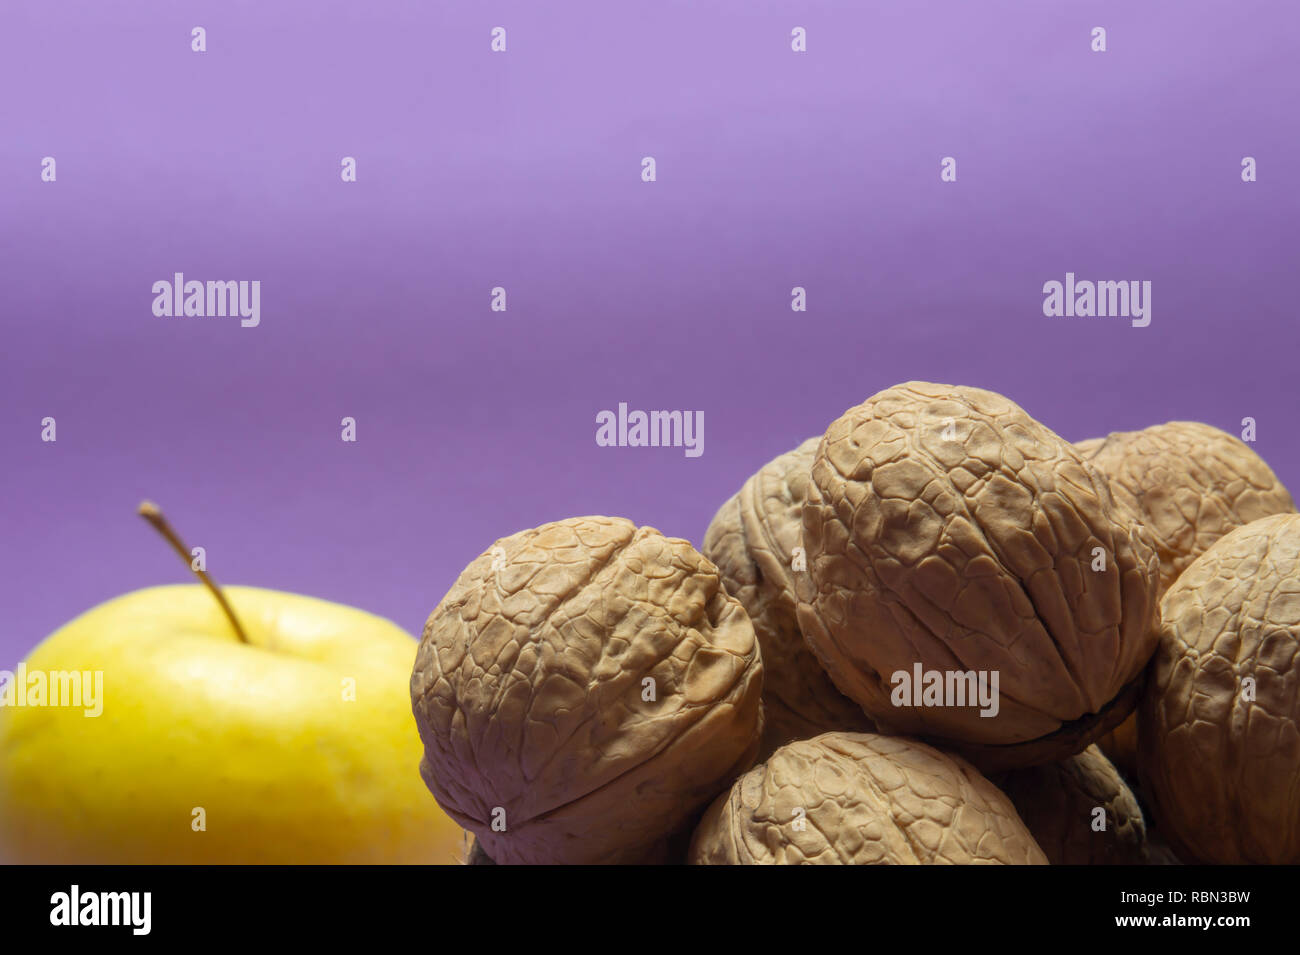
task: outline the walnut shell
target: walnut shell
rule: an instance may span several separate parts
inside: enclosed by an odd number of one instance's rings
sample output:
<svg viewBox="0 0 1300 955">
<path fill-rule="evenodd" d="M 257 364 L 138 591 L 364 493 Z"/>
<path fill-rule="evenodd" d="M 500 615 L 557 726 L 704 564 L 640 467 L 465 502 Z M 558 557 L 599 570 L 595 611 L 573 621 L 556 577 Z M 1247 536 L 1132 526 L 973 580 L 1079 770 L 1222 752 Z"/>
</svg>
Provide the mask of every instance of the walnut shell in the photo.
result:
<svg viewBox="0 0 1300 955">
<path fill-rule="evenodd" d="M 764 734 L 759 756 L 761 760 L 785 743 L 835 730 L 871 731 L 874 725 L 857 704 L 840 693 L 804 641 L 796 617 L 794 570 L 802 533 L 801 516 L 814 454 L 821 439 L 817 436 L 759 469 L 717 512 L 704 537 L 702 551 L 718 568 L 727 591 L 744 605 L 754 625 L 764 665 Z"/>
<path fill-rule="evenodd" d="M 1160 561 L 1160 593 L 1161 597 L 1189 564 L 1224 534 L 1261 517 L 1295 511 L 1294 499 L 1263 460 L 1241 440 L 1217 428 L 1198 422 L 1175 421 L 1132 432 L 1121 432 L 1074 443 L 1081 455 L 1108 477 L 1116 503 L 1130 511 L 1152 534 Z M 1135 714 L 1098 741 L 1104 752 L 1125 774 L 1137 774 L 1137 723 Z"/>
<path fill-rule="evenodd" d="M 981 389 L 912 382 L 884 390 L 831 424 L 816 452 L 802 523 L 809 573 L 798 585 L 798 619 L 807 641 L 842 692 L 856 700 L 882 729 L 941 741 L 989 771 L 1062 759 L 1079 751 L 1126 716 L 1136 703 L 1137 678 L 1153 649 L 1157 559 L 1146 531 L 1113 503 L 1105 478 L 1083 462 L 1072 446 L 1004 397 Z M 914 665 L 941 675 L 970 671 L 997 674 L 999 707 L 996 716 L 980 716 L 976 706 L 892 705 L 893 675 L 913 673 Z"/>
<path fill-rule="evenodd" d="M 1115 502 L 1128 509 L 1151 532 L 1160 562 L 1160 597 L 1195 558 L 1229 531 L 1269 515 L 1296 512 L 1294 499 L 1266 463 L 1245 442 L 1217 428 L 1200 422 L 1174 421 L 1131 432 L 1115 432 L 1106 437 L 1079 442 L 1074 446 L 1086 460 L 1108 477 Z"/>
<path fill-rule="evenodd" d="M 1231 532 L 1212 545 L 1181 574 L 1163 598 L 1160 638 L 1139 717 L 1139 776 L 1153 819 L 1180 858 L 1190 862 L 1300 864 L 1300 625 L 1300 514 L 1269 516 Z"/>
<path fill-rule="evenodd" d="M 689 859 L 694 864 L 1047 864 L 1044 855 L 1006 797 L 966 761 L 907 738 L 853 733 L 831 733 L 787 745 L 741 778 L 710 806 L 692 838 Z"/>
<path fill-rule="evenodd" d="M 411 680 L 413 709 L 425 750 L 420 772 L 443 809 L 476 836 L 486 854 L 500 864 L 664 862 L 668 837 L 689 827 L 700 809 L 754 761 L 761 731 L 762 664 L 753 628 L 742 606 L 724 592 L 716 568 L 685 542 L 618 518 L 586 517 L 555 522 L 502 539 L 466 569 L 427 621 Z"/>
<path fill-rule="evenodd" d="M 1114 765 L 1093 745 L 1065 761 L 1018 769 L 991 779 L 1008 797 L 1052 865 L 1150 864 L 1146 827 L 1138 801 Z M 1104 822 L 1104 830 L 1095 828 Z M 1097 810 L 1104 810 L 1099 820 Z"/>
</svg>

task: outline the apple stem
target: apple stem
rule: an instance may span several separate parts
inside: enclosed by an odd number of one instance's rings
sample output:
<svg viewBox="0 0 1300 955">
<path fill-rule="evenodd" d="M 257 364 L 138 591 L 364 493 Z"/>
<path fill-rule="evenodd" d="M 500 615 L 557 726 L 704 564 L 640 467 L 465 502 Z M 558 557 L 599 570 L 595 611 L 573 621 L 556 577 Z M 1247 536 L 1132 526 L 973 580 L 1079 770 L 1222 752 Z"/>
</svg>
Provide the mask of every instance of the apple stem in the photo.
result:
<svg viewBox="0 0 1300 955">
<path fill-rule="evenodd" d="M 191 554 L 156 504 L 150 501 L 143 501 L 138 508 L 138 514 L 151 524 L 168 542 L 191 570 L 210 591 L 222 608 L 240 641 L 246 644 L 250 642 L 233 609 L 223 592 L 205 570 L 195 568 L 192 562 Z"/>
</svg>

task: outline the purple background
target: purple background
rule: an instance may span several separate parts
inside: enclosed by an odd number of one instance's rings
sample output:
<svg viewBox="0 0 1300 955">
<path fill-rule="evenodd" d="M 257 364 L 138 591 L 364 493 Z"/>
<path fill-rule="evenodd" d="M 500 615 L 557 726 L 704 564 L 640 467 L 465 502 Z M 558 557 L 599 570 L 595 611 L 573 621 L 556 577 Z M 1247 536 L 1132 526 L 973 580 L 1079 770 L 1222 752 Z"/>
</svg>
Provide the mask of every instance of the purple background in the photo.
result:
<svg viewBox="0 0 1300 955">
<path fill-rule="evenodd" d="M 133 513 L 141 497 L 159 501 L 220 579 L 324 596 L 388 616 L 415 633 L 463 566 L 503 534 L 572 514 L 617 513 L 699 543 L 713 511 L 755 469 L 881 388 L 914 377 L 997 389 L 1071 440 L 1185 417 L 1237 431 L 1243 415 L 1259 420 L 1258 450 L 1291 487 L 1300 486 L 1295 311 L 1300 13 L 1284 2 L 709 2 L 311 3 L 5 0 L 0 16 L 0 253 L 4 347 L 0 375 L 2 668 L 76 613 L 133 588 L 186 579 L 181 564 Z M 1153 324 L 1043 317 L 1041 284 L 1070 270 L 1087 279 L 1151 279 Z M 195 279 L 261 279 L 263 323 L 153 317 L 151 284 L 177 271 Z M 595 413 L 618 405 L 705 411 L 705 453 L 595 447 Z M 1110 52 L 1089 51 L 1092 26 L 1108 27 Z M 208 28 L 208 53 L 189 52 L 191 26 Z M 489 52 L 489 30 L 508 27 L 509 52 Z M 1258 157 L 1260 182 L 1240 182 L 1242 156 Z M 809 312 L 790 312 L 791 286 L 808 287 Z M 340 182 L 342 156 L 358 157 L 359 183 Z M 957 157 L 959 182 L 940 183 L 939 159 Z M 508 288 L 509 312 L 489 311 L 492 286 Z M 809 52 L 789 51 L 793 25 L 808 28 Z M 340 442 L 342 416 L 358 419 L 359 443 Z M 658 159 L 658 182 L 640 182 L 641 156 Z M 40 182 L 42 156 L 58 159 L 58 183 Z M 43 416 L 58 418 L 57 444 L 39 441 Z"/>
</svg>

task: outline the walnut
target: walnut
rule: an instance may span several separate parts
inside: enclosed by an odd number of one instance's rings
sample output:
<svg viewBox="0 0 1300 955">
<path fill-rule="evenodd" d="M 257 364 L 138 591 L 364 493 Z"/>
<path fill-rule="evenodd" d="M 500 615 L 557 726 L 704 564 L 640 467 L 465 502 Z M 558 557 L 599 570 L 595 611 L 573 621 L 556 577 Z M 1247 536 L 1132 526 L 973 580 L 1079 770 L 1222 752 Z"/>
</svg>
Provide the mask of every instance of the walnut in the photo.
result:
<svg viewBox="0 0 1300 955">
<path fill-rule="evenodd" d="M 1215 427 L 1197 422 L 1175 421 L 1132 432 L 1115 432 L 1104 438 L 1079 442 L 1074 446 L 1086 460 L 1108 477 L 1115 500 L 1149 528 L 1160 560 L 1160 596 L 1194 560 L 1227 532 L 1263 517 L 1296 511 L 1294 500 L 1266 463 L 1241 440 Z"/>
<path fill-rule="evenodd" d="M 587 517 L 555 522 L 502 539 L 467 568 L 428 619 L 411 679 L 413 709 L 425 749 L 421 775 L 443 809 L 476 837 L 486 855 L 498 863 L 607 863 L 665 861 L 670 836 L 690 826 L 701 808 L 754 761 L 761 731 L 762 664 L 753 628 L 743 607 L 723 589 L 716 568 L 684 542 L 617 518 Z"/>
<path fill-rule="evenodd" d="M 1046 864 L 1046 858 L 1006 797 L 967 762 L 914 740 L 873 734 L 831 733 L 786 745 L 740 779 L 710 806 L 691 841 L 690 862 L 697 864 Z"/>
<path fill-rule="evenodd" d="M 1157 827 L 1180 857 L 1189 862 L 1300 864 L 1300 630 L 1300 514 L 1265 517 L 1232 531 L 1213 544 L 1180 575 L 1163 598 L 1159 642 L 1139 717 L 1139 777 Z"/>
<path fill-rule="evenodd" d="M 1052 865 L 1127 864 L 1150 864 L 1145 822 L 1139 804 L 1115 766 L 1094 745 L 1064 761 L 1013 770 L 991 779 L 1007 795 Z"/>
<path fill-rule="evenodd" d="M 1114 504 L 1106 480 L 1067 443 L 1008 399 L 982 389 L 912 382 L 883 391 L 834 421 L 817 449 L 802 520 L 809 574 L 798 586 L 798 620 L 807 641 L 840 690 L 861 705 L 883 730 L 932 739 L 991 771 L 1067 758 L 1121 721 L 1135 706 L 1139 675 L 1153 649 L 1157 558 L 1146 531 Z M 996 690 L 997 707 L 981 707 L 954 695 L 981 673 Z M 914 676 L 949 690 L 939 706 L 906 688 Z"/>
</svg>

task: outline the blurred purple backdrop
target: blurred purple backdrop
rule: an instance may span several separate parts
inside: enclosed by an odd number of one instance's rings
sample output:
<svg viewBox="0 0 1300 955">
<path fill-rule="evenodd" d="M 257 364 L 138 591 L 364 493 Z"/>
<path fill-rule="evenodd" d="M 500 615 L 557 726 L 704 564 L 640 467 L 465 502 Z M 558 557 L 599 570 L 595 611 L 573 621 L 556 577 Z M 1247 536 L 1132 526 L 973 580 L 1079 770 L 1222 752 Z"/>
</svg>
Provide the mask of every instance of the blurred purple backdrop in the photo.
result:
<svg viewBox="0 0 1300 955">
<path fill-rule="evenodd" d="M 0 668 L 92 604 L 139 587 L 185 579 L 181 564 L 133 512 L 141 497 L 157 499 L 221 580 L 330 597 L 389 617 L 415 633 L 464 565 L 502 535 L 555 518 L 618 513 L 698 543 L 715 509 L 756 468 L 881 388 L 914 377 L 1001 390 L 1070 440 L 1184 417 L 1238 432 L 1244 415 L 1258 419 L 1258 450 L 1292 488 L 1299 486 L 1296 277 L 1300 10 L 1282 2 L 817 2 L 307 3 L 7 0 L 0 14 L 0 258 L 4 339 L 0 392 L 3 471 Z M 262 326 L 244 330 L 235 319 L 155 319 L 150 286 L 177 270 L 192 278 L 261 280 Z M 1041 285 L 1070 271 L 1089 279 L 1151 279 L 1153 323 L 1043 317 Z M 595 414 L 623 400 L 632 407 L 704 410 L 705 453 L 595 446 Z M 958 183 L 939 182 L 940 157 L 958 158 Z M 341 157 L 357 157 L 359 182 L 340 182 Z M 1109 52 L 1090 52 L 1089 30 L 1107 27 Z M 792 286 L 808 287 L 808 313 L 790 311 Z M 508 53 L 490 53 L 489 31 L 507 27 Z M 489 311 L 489 290 L 507 287 L 509 311 Z M 207 28 L 208 53 L 189 51 L 193 25 Z M 790 29 L 808 29 L 808 53 L 790 52 Z M 358 443 L 340 441 L 342 416 L 358 419 Z M 1241 182 L 1240 160 L 1258 158 L 1259 182 Z M 657 157 L 658 182 L 640 181 L 643 155 Z M 44 416 L 58 419 L 58 443 L 39 440 Z M 40 182 L 45 155 L 57 158 L 58 182 Z"/>
</svg>

